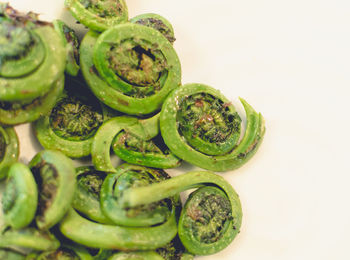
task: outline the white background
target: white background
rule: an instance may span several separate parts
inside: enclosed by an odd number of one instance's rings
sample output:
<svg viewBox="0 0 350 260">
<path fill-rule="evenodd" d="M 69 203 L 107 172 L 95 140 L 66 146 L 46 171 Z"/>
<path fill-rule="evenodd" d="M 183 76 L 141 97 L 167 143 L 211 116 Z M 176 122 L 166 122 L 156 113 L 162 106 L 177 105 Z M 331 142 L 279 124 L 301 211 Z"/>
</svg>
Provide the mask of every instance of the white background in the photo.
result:
<svg viewBox="0 0 350 260">
<path fill-rule="evenodd" d="M 213 256 L 198 258 L 203 259 L 269 260 L 307 260 L 350 259 L 349 240 L 350 229 L 349 186 L 350 181 L 349 152 L 350 121 L 348 100 L 350 96 L 350 1 L 334 0 L 216 0 L 127 0 L 130 17 L 147 12 L 153 12 L 163 15 L 173 24 L 177 40 L 175 46 L 182 64 L 183 74 L 183 83 L 196 82 L 207 84 L 219 89 L 240 108 L 236 97 L 242 97 L 265 116 L 267 129 L 264 141 L 256 156 L 245 166 L 235 171 L 222 174 L 234 187 L 240 195 L 244 213 L 242 230 L 235 241 L 225 250 Z M 63 6 L 63 0 L 9 0 L 13 6 L 23 11 L 32 10 L 42 14 L 41 19 L 60 18 L 72 24 L 73 19 Z M 21 161 L 27 162 L 39 147 L 33 138 L 28 125 L 17 127 L 21 140 Z M 186 165 L 173 173 L 178 173 L 192 168 Z"/>
</svg>

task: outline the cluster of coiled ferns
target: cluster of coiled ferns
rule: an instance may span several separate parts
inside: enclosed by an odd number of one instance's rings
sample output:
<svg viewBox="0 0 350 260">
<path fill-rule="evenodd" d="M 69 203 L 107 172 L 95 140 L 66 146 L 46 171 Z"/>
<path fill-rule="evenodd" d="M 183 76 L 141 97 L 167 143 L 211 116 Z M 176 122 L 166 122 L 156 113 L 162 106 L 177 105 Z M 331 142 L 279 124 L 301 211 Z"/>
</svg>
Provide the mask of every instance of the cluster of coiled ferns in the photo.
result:
<svg viewBox="0 0 350 260">
<path fill-rule="evenodd" d="M 212 171 L 226 171 L 239 168 L 253 156 L 262 142 L 265 130 L 264 119 L 245 100 L 241 99 L 246 115 L 245 133 L 241 134 L 242 120 L 231 102 L 217 90 L 204 84 L 181 84 L 181 64 L 173 45 L 175 40 L 174 31 L 169 21 L 157 14 L 143 14 L 129 19 L 126 3 L 122 0 L 65 0 L 65 4 L 76 19 L 90 29 L 80 43 L 74 31 L 62 21 L 42 22 L 35 13 L 22 14 L 5 4 L 0 4 L 0 178 L 7 178 L 1 201 L 4 221 L 0 236 L 0 259 L 192 259 L 194 255 L 210 255 L 220 251 L 228 246 L 240 231 L 242 212 L 239 197 L 230 184 Z M 19 162 L 19 142 L 13 126 L 32 121 L 36 137 L 45 150 L 38 153 L 27 165 Z M 209 171 L 191 171 L 171 178 L 163 169 L 178 167 L 182 160 Z M 92 165 L 75 168 L 73 158 L 91 159 Z M 117 167 L 111 160 L 111 150 L 126 163 Z M 179 193 L 195 188 L 182 206 Z"/>
</svg>

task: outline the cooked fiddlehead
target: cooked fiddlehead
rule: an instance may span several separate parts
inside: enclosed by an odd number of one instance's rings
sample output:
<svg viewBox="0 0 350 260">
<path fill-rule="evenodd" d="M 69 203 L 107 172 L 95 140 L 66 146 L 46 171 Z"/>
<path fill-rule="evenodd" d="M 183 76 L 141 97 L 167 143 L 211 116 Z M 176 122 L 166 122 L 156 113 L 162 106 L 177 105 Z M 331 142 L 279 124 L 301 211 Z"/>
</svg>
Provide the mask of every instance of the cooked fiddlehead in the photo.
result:
<svg viewBox="0 0 350 260">
<path fill-rule="evenodd" d="M 117 110 L 128 114 L 137 115 L 142 115 L 149 114 L 160 109 L 162 103 L 170 91 L 180 86 L 181 74 L 181 66 L 177 55 L 174 49 L 168 40 L 159 32 L 152 28 L 136 24 L 126 23 L 109 29 L 100 35 L 93 32 L 88 32 L 82 41 L 80 49 L 81 66 L 83 74 L 89 86 L 96 96 L 105 104 Z"/>
<path fill-rule="evenodd" d="M 162 135 L 166 144 L 173 153 L 184 160 L 205 169 L 217 171 L 223 171 L 235 169 L 241 166 L 245 163 L 254 155 L 262 141 L 265 130 L 264 120 L 261 114 L 256 112 L 245 100 L 241 99 L 243 105 L 246 112 L 247 123 L 246 127 L 245 134 L 239 144 L 237 144 L 240 134 L 240 129 L 241 119 L 232 104 L 218 91 L 208 86 L 201 84 L 187 84 L 182 87 L 174 91 L 168 96 L 163 105 L 160 116 L 160 127 Z"/>
<path fill-rule="evenodd" d="M 33 174 L 38 185 L 39 195 L 37 214 L 35 218 L 36 223 L 39 229 L 48 229 L 59 222 L 69 208 L 74 195 L 76 186 L 75 169 L 71 160 L 60 152 L 51 150 L 44 150 L 40 152 L 30 161 L 29 166 Z"/>
<path fill-rule="evenodd" d="M 39 141 L 45 149 L 52 149 L 60 151 L 69 157 L 78 158 L 90 155 L 92 142 L 95 133 L 99 126 L 103 123 L 104 119 L 102 104 L 91 94 L 86 89 L 82 95 L 83 86 L 80 86 L 76 89 L 72 89 L 66 88 L 66 90 L 60 97 L 50 114 L 37 120 L 34 125 L 35 133 Z M 74 80 L 66 81 L 66 86 L 70 84 L 79 84 Z"/>
<path fill-rule="evenodd" d="M 17 161 L 19 154 L 19 143 L 18 138 L 16 132 L 13 127 L 2 127 L 0 124 L 0 179 L 3 179 L 7 174 L 9 166 Z"/>
<path fill-rule="evenodd" d="M 151 167 L 168 168 L 178 166 L 180 163 L 179 159 L 172 154 L 161 151 L 154 147 L 151 140 L 159 134 L 159 114 L 147 119 L 138 119 L 134 117 L 129 117 L 125 116 L 112 118 L 101 125 L 96 134 L 93 141 L 91 154 L 93 163 L 97 170 L 108 172 L 114 172 L 116 171 L 110 160 L 110 149 L 112 145 L 118 156 L 122 159 L 130 163 L 140 164 Z M 151 151 L 148 153 L 139 149 L 135 151 L 137 149 L 126 147 L 127 143 L 131 139 L 125 139 L 125 134 L 131 138 L 139 140 L 139 142 L 135 148 L 138 148 L 144 144 L 149 146 L 153 146 Z"/>
<path fill-rule="evenodd" d="M 181 212 L 179 223 L 179 236 L 186 249 L 191 253 L 197 255 L 206 255 L 213 254 L 227 247 L 237 235 L 240 229 L 242 218 L 242 211 L 239 198 L 232 186 L 221 177 L 211 172 L 203 171 L 195 171 L 186 173 L 158 183 L 154 183 L 148 186 L 133 188 L 125 190 L 120 200 L 124 207 L 132 207 L 149 203 L 177 194 L 185 190 L 198 187 L 200 188 L 191 194 L 185 204 L 184 208 Z"/>
<path fill-rule="evenodd" d="M 31 116 L 24 116 L 21 106 L 29 106 L 34 103 L 42 103 L 43 96 L 47 95 L 58 84 L 57 82 L 62 78 L 66 59 L 65 49 L 57 34 L 49 24 L 38 20 L 37 15 L 30 13 L 24 15 L 19 13 L 7 4 L 1 4 L 0 13 L 1 20 L 0 27 L 1 48 L 0 57 L 0 122 L 6 124 L 17 124 L 36 120 L 40 115 L 49 111 L 52 107 L 54 103 L 51 98 L 51 105 L 41 106 L 41 113 L 31 113 Z"/>
<path fill-rule="evenodd" d="M 9 226 L 16 229 L 23 228 L 29 225 L 32 221 L 35 215 L 37 207 L 38 196 L 38 192 L 36 183 L 34 178 L 31 172 L 27 166 L 21 163 L 14 163 L 9 169 L 8 176 L 5 189 L 2 198 L 2 209 L 4 218 L 5 226 Z"/>
<path fill-rule="evenodd" d="M 81 166 L 76 169 L 77 182 L 77 186 L 72 204 L 72 207 L 78 211 L 85 216 L 94 221 L 105 224 L 112 224 L 113 222 L 108 219 L 104 214 L 101 209 L 100 204 L 100 192 L 102 184 L 107 174 L 103 172 L 95 170 L 93 166 Z"/>
<path fill-rule="evenodd" d="M 81 23 L 92 30 L 101 32 L 113 26 L 117 25 L 121 23 L 127 22 L 128 18 L 128 11 L 127 6 L 124 0 L 65 0 L 65 4 L 68 8 L 73 16 Z"/>
<path fill-rule="evenodd" d="M 80 69 L 79 62 L 79 41 L 77 36 L 74 30 L 67 26 L 63 21 L 59 20 L 56 20 L 52 22 L 56 31 L 60 35 L 61 39 L 63 42 L 67 52 L 67 61 L 66 65 L 65 72 L 72 76 L 77 76 L 78 73 Z"/>
<path fill-rule="evenodd" d="M 125 208 L 120 205 L 119 199 L 124 191 L 132 187 L 138 187 L 148 185 L 152 183 L 160 182 L 171 177 L 162 170 L 127 164 L 123 164 L 117 168 L 116 173 L 107 176 L 102 185 L 100 194 L 101 202 L 101 207 L 104 214 L 117 225 L 126 226 L 134 226 L 138 227 L 155 225 L 165 222 L 170 217 L 171 213 L 178 204 L 179 202 L 179 198 L 174 198 L 136 207 Z"/>
<path fill-rule="evenodd" d="M 147 14 L 142 14 L 137 16 L 130 19 L 130 22 L 146 26 L 151 27 L 157 30 L 161 33 L 167 38 L 169 42 L 173 44 L 176 39 L 175 40 L 174 34 L 174 30 L 171 24 L 167 19 L 160 15 L 152 13 L 145 13 Z"/>
</svg>

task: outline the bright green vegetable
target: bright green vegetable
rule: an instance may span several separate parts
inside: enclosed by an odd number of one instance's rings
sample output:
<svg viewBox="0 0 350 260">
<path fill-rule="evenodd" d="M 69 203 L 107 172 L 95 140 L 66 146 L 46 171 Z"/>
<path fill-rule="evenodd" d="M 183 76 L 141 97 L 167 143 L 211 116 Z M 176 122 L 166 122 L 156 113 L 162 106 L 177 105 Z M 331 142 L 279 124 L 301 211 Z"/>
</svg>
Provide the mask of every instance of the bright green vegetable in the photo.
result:
<svg viewBox="0 0 350 260">
<path fill-rule="evenodd" d="M 72 76 L 77 76 L 78 73 L 80 69 L 79 62 L 79 41 L 77 36 L 74 30 L 67 26 L 63 21 L 59 20 L 56 20 L 52 22 L 56 31 L 60 36 L 66 48 L 67 54 L 67 61 L 65 71 L 68 74 Z"/>
<path fill-rule="evenodd" d="M 172 92 L 167 98 L 163 105 L 160 116 L 160 127 L 162 135 L 166 144 L 173 153 L 184 160 L 205 169 L 217 171 L 223 171 L 236 169 L 245 163 L 254 155 L 262 141 L 265 131 L 265 126 L 263 117 L 254 110 L 245 100 L 241 99 L 246 112 L 247 124 L 244 137 L 239 144 L 236 144 L 240 135 L 240 127 L 241 119 L 231 103 L 218 91 L 208 86 L 201 84 L 187 84 L 182 87 Z"/>
<path fill-rule="evenodd" d="M 9 229 L 2 232 L 0 236 L 0 248 L 15 248 L 20 250 L 29 249 L 38 250 L 36 251 L 55 250 L 60 246 L 60 242 L 48 231 L 40 231 L 34 228 L 26 228 L 17 230 Z"/>
<path fill-rule="evenodd" d="M 88 156 L 91 151 L 91 147 L 94 135 L 99 126 L 103 123 L 104 119 L 102 104 L 93 96 L 88 94 L 88 90 L 81 93 L 84 86 L 81 84 L 75 89 L 69 89 L 67 85 L 76 84 L 74 79 L 74 82 L 68 81 L 66 82 L 66 90 L 61 96 L 49 115 L 41 118 L 34 124 L 35 133 L 39 141 L 45 149 L 52 149 L 60 151 L 66 155 L 73 158 L 78 158 Z"/>
<path fill-rule="evenodd" d="M 17 124 L 34 121 L 51 109 L 55 102 L 60 89 L 59 85 L 62 78 L 66 61 L 66 53 L 63 44 L 55 30 L 49 24 L 38 20 L 37 15 L 31 12 L 25 15 L 18 12 L 7 4 L 2 3 L 0 7 L 0 15 L 1 19 L 0 28 L 0 123 L 5 124 Z"/>
<path fill-rule="evenodd" d="M 93 141 L 91 154 L 93 163 L 97 170 L 108 172 L 114 172 L 116 171 L 110 160 L 110 148 L 112 146 L 118 156 L 122 159 L 128 162 L 152 167 L 163 168 L 169 168 L 178 166 L 180 164 L 180 160 L 172 154 L 167 152 L 165 148 L 163 153 L 151 140 L 157 136 L 159 132 L 159 114 L 147 119 L 138 119 L 134 117 L 121 116 L 113 118 L 103 123 L 96 133 Z M 130 141 L 134 141 L 135 139 L 141 141 L 133 147 L 127 144 Z M 151 146 L 150 151 L 142 151 L 142 145 Z M 124 137 L 130 135 L 132 140 L 128 139 L 124 139 Z"/>
<path fill-rule="evenodd" d="M 72 15 L 80 22 L 87 27 L 95 31 L 103 31 L 107 29 L 120 23 L 126 22 L 128 19 L 128 12 L 126 4 L 124 0 L 65 0 L 65 4 L 69 9 Z"/>
<path fill-rule="evenodd" d="M 144 128 L 147 128 L 147 131 L 157 133 L 157 136 L 149 140 L 138 136 L 137 134 L 133 134 L 132 130 L 130 131 L 120 131 L 115 137 L 111 145 L 115 154 L 120 158 L 128 163 L 140 165 L 157 168 L 171 168 L 179 166 L 181 162 L 175 155 L 171 153 L 164 143 L 163 139 L 160 135 L 159 126 L 159 113 L 157 115 L 151 118 L 147 119 L 139 120 L 139 123 L 143 125 Z"/>
<path fill-rule="evenodd" d="M 24 255 L 11 250 L 5 249 L 0 249 L 0 259 L 7 260 L 23 260 L 27 258 Z"/>
<path fill-rule="evenodd" d="M 167 19 L 160 15 L 152 13 L 145 13 L 147 14 L 142 14 L 137 16 L 130 19 L 130 22 L 146 26 L 151 27 L 157 30 L 161 33 L 167 38 L 169 42 L 173 44 L 176 39 L 175 40 L 174 34 L 174 30 L 171 24 Z"/>
<path fill-rule="evenodd" d="M 242 219 L 242 211 L 240 201 L 237 194 L 229 183 L 225 181 L 222 177 L 211 172 L 203 171 L 195 171 L 186 173 L 158 183 L 154 183 L 147 186 L 127 189 L 123 193 L 120 199 L 120 203 L 126 207 L 132 207 L 157 201 L 178 194 L 182 191 L 199 187 L 200 188 L 190 195 L 181 213 L 179 224 L 179 236 L 186 249 L 191 253 L 197 255 L 209 255 L 220 251 L 229 245 L 239 232 Z"/>
<path fill-rule="evenodd" d="M 17 161 L 19 154 L 19 143 L 17 135 L 13 127 L 4 127 L 0 126 L 0 179 L 2 179 L 6 177 L 10 165 L 13 163 Z"/>
<path fill-rule="evenodd" d="M 119 200 L 124 191 L 132 187 L 138 187 L 148 185 L 152 183 L 160 182 L 171 177 L 162 170 L 127 164 L 122 164 L 117 170 L 115 174 L 109 174 L 105 179 L 101 188 L 100 194 L 101 202 L 101 207 L 104 214 L 117 225 L 126 226 L 134 226 L 139 227 L 146 226 L 150 226 L 165 222 L 170 216 L 173 209 L 179 202 L 179 198 L 174 198 L 153 203 L 142 205 L 136 207 L 124 208 L 120 205 Z"/>
<path fill-rule="evenodd" d="M 75 169 L 71 160 L 60 152 L 51 150 L 44 150 L 40 152 L 30 161 L 29 166 L 35 178 L 38 185 L 39 195 L 38 207 L 37 214 L 35 218 L 36 223 L 39 229 L 45 230 L 50 228 L 59 222 L 65 214 L 69 208 L 74 195 L 76 186 Z"/>
<path fill-rule="evenodd" d="M 86 248 L 77 244 L 64 244 L 59 248 L 55 250 L 46 251 L 37 256 L 38 257 L 34 259 L 41 260 L 93 260 L 93 258 L 90 254 Z"/>
<path fill-rule="evenodd" d="M 36 183 L 34 178 L 31 172 L 27 166 L 21 163 L 15 163 L 10 166 L 7 180 L 5 189 L 2 198 L 2 208 L 5 224 L 7 226 L 9 226 L 15 229 L 23 228 L 29 225 L 32 221 L 35 215 L 37 207 L 38 197 L 38 192 Z"/>
<path fill-rule="evenodd" d="M 163 246 L 172 240 L 175 236 L 177 232 L 175 209 L 172 213 L 169 219 L 162 224 L 150 227 L 126 227 L 100 224 L 98 223 L 92 222 L 84 218 L 72 209 L 71 208 L 60 223 L 59 226 L 61 233 L 71 240 L 83 245 L 94 248 L 108 249 L 129 250 L 153 250 Z"/>
<path fill-rule="evenodd" d="M 157 249 L 156 252 L 162 256 L 165 260 L 193 260 L 194 257 L 195 256 L 187 252 L 185 248 L 181 242 L 178 236 L 176 236 L 172 241 L 163 247 Z"/>
<path fill-rule="evenodd" d="M 72 202 L 72 207 L 78 211 L 85 216 L 94 221 L 105 224 L 112 224 L 113 222 L 106 217 L 102 211 L 100 205 L 100 192 L 102 184 L 107 174 L 103 172 L 95 170 L 93 166 L 81 166 L 76 169 L 77 183 L 77 188 L 75 192 L 74 198 Z"/>
<path fill-rule="evenodd" d="M 179 60 L 174 49 L 167 39 L 159 32 L 152 28 L 135 24 L 127 23 L 110 28 L 99 36 L 96 32 L 88 32 L 81 43 L 80 53 L 82 72 L 89 86 L 96 96 L 105 104 L 117 110 L 128 114 L 137 115 L 144 115 L 159 110 L 165 98 L 170 91 L 180 86 L 181 74 L 181 68 Z"/>
<path fill-rule="evenodd" d="M 53 85 L 56 82 L 61 78 L 64 70 L 66 59 L 65 50 L 62 43 L 57 34 L 51 26 L 41 26 L 30 31 L 26 28 L 23 28 L 23 32 L 34 35 L 40 40 L 43 46 L 40 52 L 45 54 L 45 57 L 41 64 L 30 73 L 26 73 L 20 77 L 0 77 L 0 101 L 12 101 L 32 100 L 47 93 Z M 0 23 L 0 37 L 4 37 L 8 30 L 4 25 L 4 23 Z M 8 56 L 2 57 L 2 63 L 6 62 L 7 59 L 13 60 L 18 55 L 17 52 L 9 57 Z M 13 46 L 10 41 L 6 46 Z M 17 69 L 15 65 L 13 69 Z M 17 37 L 14 34 L 13 37 Z"/>
<path fill-rule="evenodd" d="M 164 260 L 164 258 L 160 256 L 160 255 L 153 251 L 138 251 L 134 252 L 121 252 L 117 253 L 107 259 L 110 260 L 128 260 L 126 259 L 133 260 Z"/>
<path fill-rule="evenodd" d="M 64 80 L 63 76 L 56 82 L 55 82 L 49 92 L 42 96 L 28 102 L 0 102 L 0 123 L 11 125 L 15 125 L 28 122 L 32 122 L 45 115 L 49 113 L 54 106 L 58 98 L 62 92 L 64 88 Z"/>
</svg>

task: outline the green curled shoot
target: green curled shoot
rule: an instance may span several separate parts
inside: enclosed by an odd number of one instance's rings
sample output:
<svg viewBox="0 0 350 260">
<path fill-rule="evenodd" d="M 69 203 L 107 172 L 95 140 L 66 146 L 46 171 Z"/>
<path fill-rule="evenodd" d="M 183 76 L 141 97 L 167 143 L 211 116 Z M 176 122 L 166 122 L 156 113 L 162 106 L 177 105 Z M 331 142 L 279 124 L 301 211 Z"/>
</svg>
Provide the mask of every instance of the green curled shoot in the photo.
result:
<svg viewBox="0 0 350 260">
<path fill-rule="evenodd" d="M 2 209 L 4 218 L 5 226 L 9 226 L 15 229 L 23 228 L 27 226 L 31 223 L 34 218 L 36 212 L 38 200 L 38 192 L 36 183 L 34 178 L 31 172 L 27 166 L 21 163 L 15 163 L 10 166 L 7 180 L 5 189 L 2 198 Z"/>
<path fill-rule="evenodd" d="M 232 104 L 218 91 L 208 86 L 201 84 L 187 84 L 182 87 L 172 92 L 167 98 L 163 105 L 160 116 L 160 127 L 162 135 L 166 144 L 175 155 L 184 160 L 202 168 L 215 171 L 223 171 L 232 170 L 240 167 L 246 163 L 256 152 L 262 141 L 265 131 L 265 123 L 261 114 L 256 112 L 245 100 L 240 99 L 244 107 L 246 113 L 247 123 L 244 136 L 237 145 L 240 134 L 240 125 L 241 119 Z"/>
<path fill-rule="evenodd" d="M 40 152 L 30 161 L 29 166 L 33 174 L 38 185 L 39 194 L 38 207 L 35 219 L 37 225 L 39 229 L 45 230 L 50 228 L 59 222 L 65 214 L 69 208 L 73 199 L 76 186 L 75 170 L 71 160 L 60 152 L 51 150 L 44 150 Z"/>
<path fill-rule="evenodd" d="M 19 152 L 19 142 L 17 134 L 14 128 L 12 127 L 4 127 L 0 126 L 0 179 L 6 178 L 9 167 L 18 160 Z"/>
</svg>

